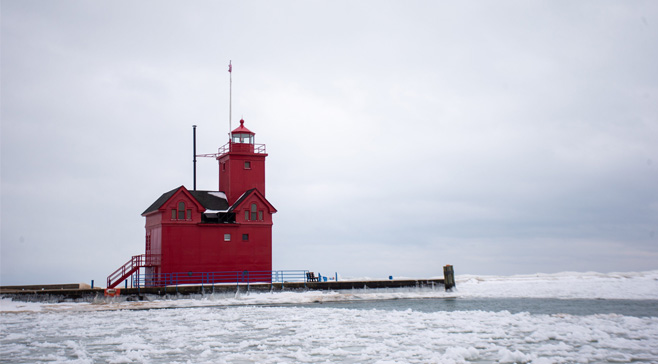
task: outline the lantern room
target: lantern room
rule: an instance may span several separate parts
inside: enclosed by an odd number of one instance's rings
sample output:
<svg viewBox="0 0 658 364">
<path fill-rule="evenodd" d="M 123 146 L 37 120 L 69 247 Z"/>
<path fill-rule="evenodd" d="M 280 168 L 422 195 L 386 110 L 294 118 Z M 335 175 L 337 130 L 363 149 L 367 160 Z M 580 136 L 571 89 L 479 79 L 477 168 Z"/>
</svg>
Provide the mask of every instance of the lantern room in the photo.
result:
<svg viewBox="0 0 658 364">
<path fill-rule="evenodd" d="M 240 126 L 231 132 L 231 151 L 236 152 L 241 152 L 254 153 L 254 148 L 255 134 L 244 126 L 244 121 L 242 118 L 240 121 Z"/>
</svg>

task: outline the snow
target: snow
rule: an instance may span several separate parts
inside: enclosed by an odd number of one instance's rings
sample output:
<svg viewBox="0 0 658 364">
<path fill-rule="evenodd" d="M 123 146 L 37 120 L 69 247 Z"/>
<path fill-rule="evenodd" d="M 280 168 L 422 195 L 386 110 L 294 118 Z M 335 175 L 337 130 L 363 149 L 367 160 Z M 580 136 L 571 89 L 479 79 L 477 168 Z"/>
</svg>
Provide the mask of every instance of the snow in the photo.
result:
<svg viewBox="0 0 658 364">
<path fill-rule="evenodd" d="M 221 213 L 225 213 L 229 210 L 216 210 L 206 209 L 204 212 L 205 215 L 209 215 Z"/>
<path fill-rule="evenodd" d="M 89 303 L 28 303 L 2 299 L 0 305 L 0 361 L 26 363 L 50 361 L 56 363 L 143 363 L 513 363 L 658 363 L 658 317 L 634 317 L 615 313 L 587 315 L 514 313 L 484 310 L 422 312 L 411 309 L 392 310 L 340 308 L 341 304 L 323 305 L 318 303 L 359 301 L 368 303 L 382 300 L 426 298 L 420 302 L 449 302 L 453 299 L 526 297 L 572 299 L 577 298 L 647 300 L 658 300 L 658 271 L 628 273 L 569 273 L 513 276 L 457 276 L 457 291 L 445 292 L 440 288 L 292 292 L 208 295 L 203 297 L 130 302 L 115 298 Z"/>
<path fill-rule="evenodd" d="M 225 193 L 223 192 L 215 191 L 211 191 L 207 193 L 209 194 L 216 197 L 226 200 L 227 198 Z"/>
</svg>

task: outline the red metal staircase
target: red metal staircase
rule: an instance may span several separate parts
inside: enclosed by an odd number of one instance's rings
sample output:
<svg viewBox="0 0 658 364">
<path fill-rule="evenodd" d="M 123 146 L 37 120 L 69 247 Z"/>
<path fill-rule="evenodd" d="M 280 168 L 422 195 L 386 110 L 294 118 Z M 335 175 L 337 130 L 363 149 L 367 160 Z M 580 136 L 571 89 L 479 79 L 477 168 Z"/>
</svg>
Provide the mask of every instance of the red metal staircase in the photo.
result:
<svg viewBox="0 0 658 364">
<path fill-rule="evenodd" d="M 107 277 L 107 289 L 115 288 L 119 284 L 143 267 L 153 266 L 156 265 L 156 257 L 152 255 L 148 256 L 148 257 L 144 254 L 134 256 L 127 262 L 121 267 Z"/>
</svg>

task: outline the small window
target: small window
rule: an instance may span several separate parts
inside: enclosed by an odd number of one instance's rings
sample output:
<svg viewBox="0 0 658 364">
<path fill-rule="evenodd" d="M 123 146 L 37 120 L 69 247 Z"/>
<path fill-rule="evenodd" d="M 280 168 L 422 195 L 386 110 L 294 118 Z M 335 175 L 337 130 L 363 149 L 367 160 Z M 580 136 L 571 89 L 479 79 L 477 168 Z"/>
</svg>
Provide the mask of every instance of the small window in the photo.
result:
<svg viewBox="0 0 658 364">
<path fill-rule="evenodd" d="M 193 210 L 189 209 L 187 211 L 187 220 L 191 220 L 192 218 L 192 211 Z"/>
<path fill-rule="evenodd" d="M 249 221 L 250 214 L 248 210 L 245 210 L 245 221 Z"/>
<path fill-rule="evenodd" d="M 258 219 L 259 221 L 263 221 L 263 212 L 264 211 L 260 210 L 258 212 Z"/>
<path fill-rule="evenodd" d="M 242 234 L 242 241 L 249 241 L 249 234 Z"/>
<path fill-rule="evenodd" d="M 224 241 L 226 242 L 231 241 L 231 234 L 224 234 Z"/>
<path fill-rule="evenodd" d="M 245 161 L 244 164 L 244 169 L 251 169 L 251 165 L 250 161 Z"/>
<path fill-rule="evenodd" d="M 185 218 L 185 203 L 183 202 L 179 202 L 178 207 L 178 220 L 184 220 Z"/>
<path fill-rule="evenodd" d="M 172 209 L 171 212 L 171 218 L 172 220 L 176 220 L 177 214 L 176 210 L 174 209 Z"/>
<path fill-rule="evenodd" d="M 225 171 L 226 169 L 226 163 L 224 163 L 226 162 L 222 163 L 222 170 Z"/>
<path fill-rule="evenodd" d="M 258 220 L 257 210 L 257 206 L 255 203 L 251 205 L 251 220 L 255 221 Z"/>
</svg>

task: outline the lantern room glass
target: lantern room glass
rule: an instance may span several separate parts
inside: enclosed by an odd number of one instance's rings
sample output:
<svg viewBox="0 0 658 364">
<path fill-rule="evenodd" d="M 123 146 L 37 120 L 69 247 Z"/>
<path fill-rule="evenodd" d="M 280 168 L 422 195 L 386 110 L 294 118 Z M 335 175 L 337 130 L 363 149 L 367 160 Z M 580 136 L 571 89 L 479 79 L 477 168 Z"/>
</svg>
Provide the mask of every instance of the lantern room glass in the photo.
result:
<svg viewBox="0 0 658 364">
<path fill-rule="evenodd" d="M 254 144 L 254 136 L 253 134 L 241 133 L 235 133 L 233 134 L 232 135 L 232 141 L 233 143 L 246 144 Z"/>
</svg>

